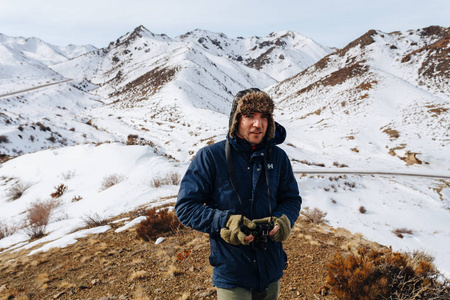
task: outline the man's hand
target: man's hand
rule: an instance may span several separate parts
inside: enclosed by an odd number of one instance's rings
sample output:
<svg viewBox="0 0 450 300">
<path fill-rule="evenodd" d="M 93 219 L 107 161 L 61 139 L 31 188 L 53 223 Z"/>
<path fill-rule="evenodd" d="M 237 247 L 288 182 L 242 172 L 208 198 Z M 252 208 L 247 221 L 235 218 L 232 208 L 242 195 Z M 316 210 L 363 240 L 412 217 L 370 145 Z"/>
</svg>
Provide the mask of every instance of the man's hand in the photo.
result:
<svg viewBox="0 0 450 300">
<path fill-rule="evenodd" d="M 253 241 L 254 237 L 251 235 L 247 236 L 240 230 L 242 224 L 250 229 L 254 229 L 257 225 L 251 221 L 247 218 L 240 215 L 231 215 L 227 221 L 226 228 L 222 228 L 220 231 L 220 236 L 228 243 L 234 245 L 238 245 L 242 244 L 245 245 L 249 245 L 249 243 Z"/>
<path fill-rule="evenodd" d="M 274 225 L 274 228 L 269 232 L 269 236 L 273 241 L 278 242 L 283 241 L 287 239 L 291 232 L 291 229 L 290 222 L 286 215 L 282 215 L 281 217 L 265 217 L 267 218 L 253 220 L 253 222 L 257 224 L 260 223 L 269 223 L 271 219 L 272 220 Z"/>
</svg>

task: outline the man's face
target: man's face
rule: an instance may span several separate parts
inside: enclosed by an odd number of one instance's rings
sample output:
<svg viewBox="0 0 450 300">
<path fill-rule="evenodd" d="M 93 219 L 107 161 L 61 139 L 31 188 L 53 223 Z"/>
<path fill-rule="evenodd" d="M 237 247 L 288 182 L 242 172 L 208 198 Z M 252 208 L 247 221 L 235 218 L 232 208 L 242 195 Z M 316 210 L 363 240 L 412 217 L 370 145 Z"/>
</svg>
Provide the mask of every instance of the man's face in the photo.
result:
<svg viewBox="0 0 450 300">
<path fill-rule="evenodd" d="M 236 133 L 239 138 L 247 140 L 251 145 L 252 147 L 260 143 L 263 139 L 266 133 L 268 125 L 268 118 L 265 114 L 256 112 L 245 115 L 242 115 L 240 120 L 238 129 Z"/>
</svg>

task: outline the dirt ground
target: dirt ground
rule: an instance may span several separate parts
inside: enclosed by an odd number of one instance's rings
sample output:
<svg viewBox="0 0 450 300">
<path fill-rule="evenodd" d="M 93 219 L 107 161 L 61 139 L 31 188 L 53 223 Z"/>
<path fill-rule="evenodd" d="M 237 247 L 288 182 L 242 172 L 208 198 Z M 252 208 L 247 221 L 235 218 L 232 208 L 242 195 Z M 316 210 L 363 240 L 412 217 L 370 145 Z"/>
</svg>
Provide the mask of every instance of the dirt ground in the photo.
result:
<svg viewBox="0 0 450 300">
<path fill-rule="evenodd" d="M 216 291 L 211 282 L 212 268 L 208 262 L 209 244 L 207 235 L 189 229 L 174 236 L 167 237 L 162 243 L 146 242 L 137 238 L 134 227 L 116 234 L 115 229 L 124 225 L 122 222 L 110 223 L 112 229 L 102 234 L 97 234 L 82 238 L 76 243 L 63 248 L 55 248 L 31 256 L 27 255 L 32 249 L 15 252 L 8 251 L 0 253 L 0 299 L 162 299 L 216 299 Z M 289 266 L 282 279 L 280 299 L 336 299 L 326 286 L 327 264 L 334 257 L 335 253 L 355 249 L 362 244 L 372 247 L 379 247 L 374 243 L 369 242 L 356 235 L 352 235 L 344 229 L 335 229 L 326 225 L 314 224 L 300 218 L 297 222 L 289 239 L 283 244 L 289 260 Z M 117 219 L 125 217 L 120 215 Z"/>
</svg>

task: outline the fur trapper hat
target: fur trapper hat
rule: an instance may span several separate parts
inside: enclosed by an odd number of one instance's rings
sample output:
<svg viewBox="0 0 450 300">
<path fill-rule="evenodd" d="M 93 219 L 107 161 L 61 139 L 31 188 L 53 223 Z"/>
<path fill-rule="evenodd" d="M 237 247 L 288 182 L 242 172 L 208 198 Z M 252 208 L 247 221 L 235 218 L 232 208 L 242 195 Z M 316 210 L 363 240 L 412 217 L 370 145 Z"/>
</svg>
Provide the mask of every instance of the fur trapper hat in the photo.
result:
<svg viewBox="0 0 450 300">
<path fill-rule="evenodd" d="M 273 117 L 274 103 L 271 97 L 267 94 L 256 88 L 251 88 L 238 92 L 235 96 L 230 114 L 229 123 L 229 132 L 230 137 L 234 137 L 237 129 L 238 129 L 240 120 L 242 115 L 249 114 L 253 112 L 257 112 L 262 113 L 268 116 L 268 125 L 265 137 L 267 139 L 272 139 L 275 135 L 275 123 Z"/>
</svg>

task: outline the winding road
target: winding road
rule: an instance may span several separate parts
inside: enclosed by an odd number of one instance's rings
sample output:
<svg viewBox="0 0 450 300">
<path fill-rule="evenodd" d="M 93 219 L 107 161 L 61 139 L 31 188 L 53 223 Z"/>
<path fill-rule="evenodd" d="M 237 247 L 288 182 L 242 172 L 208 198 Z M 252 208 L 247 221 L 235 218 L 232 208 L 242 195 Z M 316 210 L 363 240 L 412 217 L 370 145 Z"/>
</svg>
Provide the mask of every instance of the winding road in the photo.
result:
<svg viewBox="0 0 450 300">
<path fill-rule="evenodd" d="M 10 96 L 27 92 L 34 90 L 40 89 L 46 87 L 68 82 L 74 80 L 72 79 L 65 79 L 65 80 L 57 82 L 50 83 L 26 89 L 8 93 L 2 94 L 0 94 L 0 98 Z"/>
<path fill-rule="evenodd" d="M 417 173 L 396 172 L 374 171 L 362 171 L 330 170 L 294 170 L 294 174 L 333 174 L 340 175 L 344 174 L 359 175 L 384 175 L 401 176 L 424 177 L 428 178 L 445 179 L 450 179 L 450 175 L 437 174 Z"/>
</svg>

